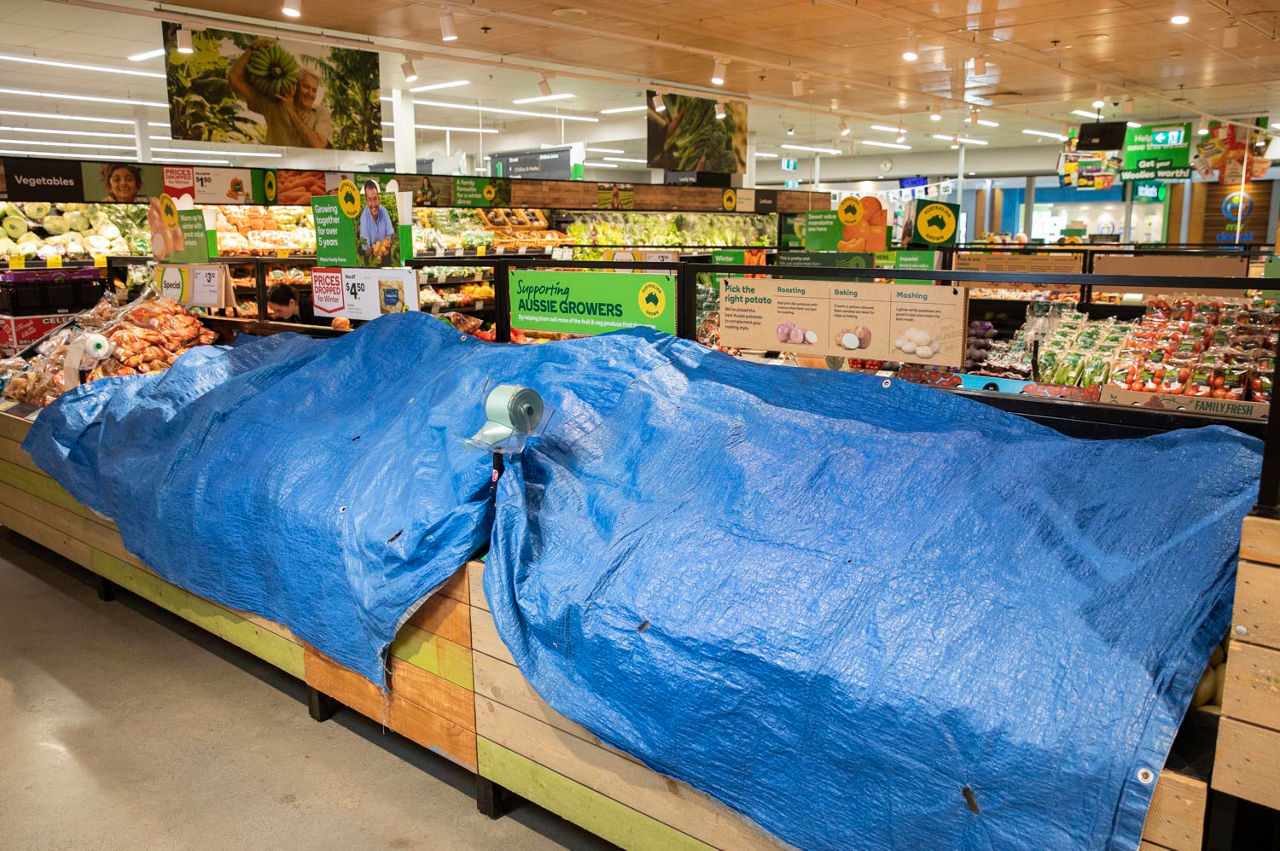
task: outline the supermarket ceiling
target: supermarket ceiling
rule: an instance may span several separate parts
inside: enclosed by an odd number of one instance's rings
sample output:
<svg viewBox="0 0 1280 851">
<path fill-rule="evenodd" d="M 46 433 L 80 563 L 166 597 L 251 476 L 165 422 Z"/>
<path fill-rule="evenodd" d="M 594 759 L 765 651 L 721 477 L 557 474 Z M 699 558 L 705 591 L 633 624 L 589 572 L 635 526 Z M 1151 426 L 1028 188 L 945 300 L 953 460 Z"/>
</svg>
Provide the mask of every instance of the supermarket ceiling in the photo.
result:
<svg viewBox="0 0 1280 851">
<path fill-rule="evenodd" d="M 160 47 L 160 18 L 252 31 L 272 28 L 311 37 L 355 39 L 384 51 L 383 84 L 399 86 L 401 53 L 416 58 L 420 85 L 466 79 L 470 85 L 419 96 L 443 105 L 418 105 L 415 121 L 432 127 L 477 122 L 476 112 L 454 110 L 448 104 L 510 108 L 513 99 L 538 95 L 541 76 L 565 98 L 525 109 L 602 119 L 619 150 L 642 157 L 645 112 L 603 112 L 642 105 L 645 87 L 748 101 L 756 144 L 766 150 L 790 143 L 824 146 L 893 141 L 871 124 L 902 128 L 913 151 L 946 150 L 954 133 L 1002 147 L 1026 146 L 1083 119 L 1100 99 L 1104 117 L 1141 122 L 1174 118 L 1280 116 L 1280 56 L 1276 40 L 1280 3 L 1261 0 L 852 0 L 704 0 L 700 2 L 479 0 L 475 3 L 420 3 L 403 0 L 302 0 L 300 18 L 285 17 L 274 0 L 200 0 L 156 5 L 133 0 L 0 0 L 7 25 L 0 32 L 0 50 L 11 55 L 77 61 L 154 73 L 163 71 L 163 58 L 131 62 L 127 57 Z M 4 61 L 7 87 L 164 102 L 162 78 L 48 68 Z M 478 123 L 522 139 L 541 132 L 547 142 L 583 137 L 590 125 L 485 113 Z M 129 106 L 43 102 L 61 112 L 129 114 Z M 31 110 L 33 102 L 0 90 L 0 110 Z M 453 141 L 502 151 L 502 135 Z M 459 38 L 446 43 L 440 38 L 443 15 L 450 14 Z M 1184 1 L 1190 21 L 1178 27 L 1169 18 Z M 710 83 L 717 59 L 725 64 L 723 87 Z M 148 108 L 157 124 L 165 118 L 163 105 Z M 422 130 L 420 146 L 436 131 Z M 4 126 L 22 122 L 0 115 Z"/>
</svg>

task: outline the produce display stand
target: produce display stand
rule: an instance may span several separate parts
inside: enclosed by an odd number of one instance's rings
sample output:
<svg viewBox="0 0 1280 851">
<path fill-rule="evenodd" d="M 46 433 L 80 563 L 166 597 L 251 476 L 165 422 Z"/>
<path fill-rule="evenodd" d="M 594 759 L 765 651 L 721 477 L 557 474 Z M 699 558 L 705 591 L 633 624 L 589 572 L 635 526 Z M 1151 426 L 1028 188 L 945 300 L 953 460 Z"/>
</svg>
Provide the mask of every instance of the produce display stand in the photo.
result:
<svg viewBox="0 0 1280 851">
<path fill-rule="evenodd" d="M 280 624 L 210 602 L 166 581 L 126 550 L 113 523 L 84 507 L 34 465 L 19 446 L 31 423 L 11 411 L 0 411 L 0 524 L 80 565 L 93 575 L 101 598 L 109 601 L 117 588 L 127 590 L 245 650 L 306 684 L 310 716 L 323 722 L 342 705 L 477 774 L 477 806 L 492 816 L 500 815 L 511 793 L 534 803 L 622 847 L 630 849 L 761 849 L 786 847 L 725 805 L 681 782 L 653 772 L 634 759 L 601 743 L 589 732 L 552 710 L 525 680 L 498 635 L 482 590 L 483 562 L 469 561 L 429 598 L 399 632 L 390 648 L 388 692 L 323 656 Z M 1200 848 L 1206 793 L 1205 780 L 1167 770 L 1159 777 L 1143 834 L 1145 848 L 1193 851 Z"/>
<path fill-rule="evenodd" d="M 279 623 L 212 603 L 164 580 L 125 549 L 115 525 L 80 504 L 35 466 L 20 447 L 35 409 L 5 403 L 0 411 L 0 523 L 91 571 L 104 600 L 118 587 L 129 590 L 246 650 L 307 684 L 310 716 L 323 721 L 344 705 L 475 773 L 479 809 L 496 817 L 513 795 L 525 798 L 624 848 L 778 848 L 780 843 L 723 804 L 607 746 L 543 702 L 522 675 L 498 635 L 483 592 L 483 561 L 468 561 L 410 618 L 391 644 L 388 692 L 317 652 Z M 1222 718 L 1199 709 L 1189 712 L 1158 781 L 1143 831 L 1142 848 L 1180 851 L 1229 846 L 1234 802 L 1240 799 L 1276 807 L 1280 779 L 1280 587 L 1280 519 L 1248 519 Z M 954 390 L 989 404 L 1018 406 L 1017 413 L 1072 433 L 1088 430 L 1094 436 L 1155 432 L 1217 420 L 1260 433 L 1263 423 L 1133 407 L 1086 405 L 1065 400 Z M 492 266 L 499 305 L 498 328 L 510 338 L 509 273 L 514 268 L 677 270 L 677 329 L 681 336 L 692 335 L 696 273 L 762 274 L 762 267 L 685 263 L 554 261 L 543 258 L 475 257 L 466 262 Z M 822 269 L 823 278 L 898 277 L 960 283 L 993 278 L 986 272 Z M 321 337 L 337 334 L 330 329 L 248 320 L 212 318 L 205 321 L 225 336 L 304 331 Z M 766 267 L 769 275 L 815 277 L 810 267 Z M 1044 283 L 1090 284 L 1083 276 L 1044 275 Z M 1106 282 L 1166 286 L 1169 278 L 1129 278 Z M 1280 491 L 1280 463 L 1272 463 L 1265 486 Z M 1240 287 L 1240 280 L 1196 281 L 1202 287 Z"/>
</svg>

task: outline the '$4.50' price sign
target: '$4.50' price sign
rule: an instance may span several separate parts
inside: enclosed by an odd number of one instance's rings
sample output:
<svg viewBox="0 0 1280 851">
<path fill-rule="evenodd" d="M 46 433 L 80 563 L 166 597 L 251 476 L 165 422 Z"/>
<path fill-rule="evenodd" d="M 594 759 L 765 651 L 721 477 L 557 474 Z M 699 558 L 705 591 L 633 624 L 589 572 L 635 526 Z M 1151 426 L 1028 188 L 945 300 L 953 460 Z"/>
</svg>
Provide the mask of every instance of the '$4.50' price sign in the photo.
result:
<svg viewBox="0 0 1280 851">
<path fill-rule="evenodd" d="M 417 308 L 418 295 L 415 271 L 406 269 L 315 268 L 312 275 L 312 293 L 314 310 L 317 317 L 345 317 L 356 320 L 371 320 L 388 313 Z"/>
</svg>

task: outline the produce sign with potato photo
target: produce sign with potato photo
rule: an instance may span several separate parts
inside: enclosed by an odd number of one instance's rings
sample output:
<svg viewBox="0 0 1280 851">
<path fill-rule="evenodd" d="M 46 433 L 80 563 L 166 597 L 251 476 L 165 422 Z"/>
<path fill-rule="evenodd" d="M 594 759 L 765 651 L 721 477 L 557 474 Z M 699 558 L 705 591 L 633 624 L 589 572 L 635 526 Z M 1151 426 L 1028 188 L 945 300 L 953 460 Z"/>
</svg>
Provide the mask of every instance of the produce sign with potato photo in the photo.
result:
<svg viewBox="0 0 1280 851">
<path fill-rule="evenodd" d="M 964 360 L 965 291 L 945 287 L 864 281 L 815 281 L 811 280 L 730 278 L 722 282 L 720 300 L 720 344 L 744 349 L 783 351 L 813 358 L 826 356 L 958 367 Z"/>
<path fill-rule="evenodd" d="M 209 142 L 249 143 L 276 146 L 364 151 L 382 151 L 379 59 L 374 52 L 259 37 L 251 34 L 211 29 L 192 31 L 193 52 L 184 54 L 176 50 L 177 23 L 163 23 L 171 135 L 175 139 Z"/>
<path fill-rule="evenodd" d="M 178 209 L 175 201 L 167 193 L 151 199 L 147 212 L 147 220 L 151 237 L 152 255 L 157 262 L 174 263 L 190 263 L 208 261 L 210 256 L 204 213 L 200 210 L 190 209 Z"/>
<path fill-rule="evenodd" d="M 745 172 L 747 137 L 747 107 L 739 102 L 722 103 L 723 118 L 717 118 L 716 100 L 666 93 L 660 97 L 665 108 L 660 112 L 654 109 L 655 92 L 649 90 L 645 101 L 650 104 L 648 111 L 648 167 L 676 171 L 732 174 Z"/>
</svg>

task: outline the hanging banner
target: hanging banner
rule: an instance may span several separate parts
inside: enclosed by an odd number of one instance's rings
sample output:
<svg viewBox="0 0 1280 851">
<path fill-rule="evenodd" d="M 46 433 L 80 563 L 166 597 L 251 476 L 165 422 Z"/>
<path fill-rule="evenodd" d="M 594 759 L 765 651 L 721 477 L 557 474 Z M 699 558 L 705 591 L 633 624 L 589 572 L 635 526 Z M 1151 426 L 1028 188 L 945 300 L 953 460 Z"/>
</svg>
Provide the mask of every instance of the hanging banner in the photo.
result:
<svg viewBox="0 0 1280 851">
<path fill-rule="evenodd" d="M 279 40 L 223 30 L 193 30 L 191 35 L 194 52 L 185 55 L 176 51 L 177 24 L 166 22 L 163 27 L 171 134 L 174 139 L 209 142 L 231 142 L 307 148 L 327 148 L 362 151 L 382 151 L 379 61 L 377 53 L 336 47 L 330 48 L 299 41 Z"/>
<path fill-rule="evenodd" d="M 594 335 L 628 327 L 648 327 L 671 334 L 675 334 L 675 276 L 627 272 L 570 272 L 512 269 L 510 273 L 511 301 L 511 324 L 519 329 L 586 335 Z"/>
<path fill-rule="evenodd" d="M 597 183 L 596 205 L 598 209 L 621 210 L 630 210 L 635 208 L 635 196 L 634 185 L 630 184 L 610 183 Z"/>
<path fill-rule="evenodd" d="M 1060 185 L 1073 187 L 1083 190 L 1098 190 L 1111 188 L 1119 177 L 1123 159 L 1114 152 L 1102 151 L 1069 151 L 1062 152 L 1059 158 L 1058 169 Z"/>
<path fill-rule="evenodd" d="M 715 100 L 676 94 L 665 94 L 660 97 L 665 109 L 660 113 L 652 107 L 657 93 L 649 90 L 646 95 L 648 121 L 647 150 L 648 166 L 674 172 L 697 172 L 727 174 L 744 173 L 746 166 L 747 131 L 747 105 L 739 102 L 722 103 L 724 118 L 716 118 L 717 106 Z"/>
<path fill-rule="evenodd" d="M 965 336 L 965 291 L 949 287 L 854 281 L 728 278 L 721 285 L 720 337 L 722 345 L 759 350 L 781 350 L 819 357 L 834 356 L 958 367 L 963 363 Z"/>
<path fill-rule="evenodd" d="M 1184 179 L 1191 177 L 1190 157 L 1191 138 L 1191 123 L 1175 123 L 1154 125 L 1145 127 L 1127 127 L 1120 178 L 1125 181 L 1149 180 Z"/>
</svg>

